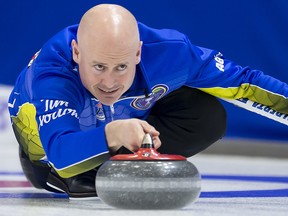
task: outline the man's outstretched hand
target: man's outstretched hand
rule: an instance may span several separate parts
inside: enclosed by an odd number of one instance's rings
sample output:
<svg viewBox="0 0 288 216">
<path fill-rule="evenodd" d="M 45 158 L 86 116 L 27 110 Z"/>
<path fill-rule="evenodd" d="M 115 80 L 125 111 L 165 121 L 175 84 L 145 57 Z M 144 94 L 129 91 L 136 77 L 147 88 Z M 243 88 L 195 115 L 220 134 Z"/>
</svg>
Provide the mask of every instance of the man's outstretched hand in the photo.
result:
<svg viewBox="0 0 288 216">
<path fill-rule="evenodd" d="M 115 153 L 119 148 L 124 147 L 133 152 L 136 152 L 140 148 L 145 134 L 148 133 L 152 136 L 153 142 L 156 149 L 161 146 L 161 142 L 159 137 L 160 133 L 152 126 L 144 120 L 134 119 L 127 119 L 125 120 L 116 120 L 111 122 L 107 124 L 105 128 L 106 138 L 110 152 Z"/>
</svg>

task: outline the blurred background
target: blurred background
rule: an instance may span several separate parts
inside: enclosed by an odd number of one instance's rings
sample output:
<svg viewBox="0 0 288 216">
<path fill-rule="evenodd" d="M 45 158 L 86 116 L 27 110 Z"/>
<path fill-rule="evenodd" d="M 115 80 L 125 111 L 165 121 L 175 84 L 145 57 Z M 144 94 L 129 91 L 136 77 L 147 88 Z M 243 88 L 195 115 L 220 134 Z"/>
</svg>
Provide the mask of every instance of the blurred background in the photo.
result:
<svg viewBox="0 0 288 216">
<path fill-rule="evenodd" d="M 25 0 L 12 0 L 2 2 L 0 9 L 0 68 L 0 141 L 15 142 L 11 129 L 7 111 L 7 99 L 13 85 L 19 73 L 29 61 L 36 51 L 40 49 L 43 43 L 56 33 L 66 26 L 78 23 L 84 12 L 94 5 L 102 3 L 115 3 L 124 6 L 130 10 L 138 20 L 152 27 L 159 28 L 171 28 L 176 29 L 188 35 L 193 44 L 217 50 L 223 53 L 225 57 L 234 61 L 241 65 L 262 70 L 265 74 L 273 76 L 288 83 L 288 0 L 277 0 L 273 1 L 263 0 L 176 0 L 116 0 L 112 1 L 88 0 Z M 282 150 L 288 148 L 288 127 L 230 104 L 223 102 L 228 114 L 228 127 L 226 137 L 215 148 L 227 150 L 227 139 L 232 152 L 245 150 L 254 154 L 260 151 L 265 144 L 266 154 L 280 153 L 287 157 L 288 153 Z"/>
</svg>

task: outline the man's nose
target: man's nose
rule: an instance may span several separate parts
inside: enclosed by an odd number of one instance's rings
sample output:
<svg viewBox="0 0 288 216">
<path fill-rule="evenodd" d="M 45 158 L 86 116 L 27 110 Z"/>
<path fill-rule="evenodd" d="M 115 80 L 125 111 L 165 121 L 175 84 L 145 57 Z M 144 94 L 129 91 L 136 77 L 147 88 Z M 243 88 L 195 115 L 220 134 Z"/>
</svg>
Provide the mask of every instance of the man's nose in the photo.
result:
<svg viewBox="0 0 288 216">
<path fill-rule="evenodd" d="M 102 84 L 103 84 L 108 88 L 112 88 L 114 86 L 115 82 L 115 78 L 112 72 L 108 72 L 104 74 L 103 75 L 102 80 Z"/>
</svg>

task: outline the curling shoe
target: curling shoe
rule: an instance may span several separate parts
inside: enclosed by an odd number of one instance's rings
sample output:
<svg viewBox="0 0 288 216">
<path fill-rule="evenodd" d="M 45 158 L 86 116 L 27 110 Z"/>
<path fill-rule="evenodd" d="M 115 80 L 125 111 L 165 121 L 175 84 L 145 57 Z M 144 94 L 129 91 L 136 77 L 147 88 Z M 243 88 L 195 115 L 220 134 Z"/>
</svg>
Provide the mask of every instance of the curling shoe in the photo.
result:
<svg viewBox="0 0 288 216">
<path fill-rule="evenodd" d="M 54 169 L 51 169 L 51 171 L 48 176 L 47 181 L 47 185 L 59 191 L 59 192 L 63 192 L 67 194 L 69 197 L 69 199 L 86 200 L 96 199 L 97 195 L 95 185 L 95 180 L 97 171 L 93 169 L 89 171 L 69 178 L 63 178 L 58 175 Z"/>
</svg>

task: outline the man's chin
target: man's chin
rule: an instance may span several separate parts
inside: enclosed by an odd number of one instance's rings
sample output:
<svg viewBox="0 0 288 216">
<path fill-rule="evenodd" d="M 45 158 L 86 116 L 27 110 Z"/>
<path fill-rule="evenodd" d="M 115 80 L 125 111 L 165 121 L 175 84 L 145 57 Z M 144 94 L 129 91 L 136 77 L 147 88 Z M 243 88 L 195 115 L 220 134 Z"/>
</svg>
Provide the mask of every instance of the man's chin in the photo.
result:
<svg viewBox="0 0 288 216">
<path fill-rule="evenodd" d="M 102 98 L 104 97 L 99 97 L 98 99 L 102 104 L 107 105 L 109 106 L 114 104 L 118 99 L 119 98 L 111 97 L 106 97 Z"/>
<path fill-rule="evenodd" d="M 102 104 L 107 105 L 113 105 L 121 96 L 121 92 L 119 91 L 112 94 L 104 94 L 106 93 L 102 94 L 101 92 L 96 92 L 93 94 L 95 98 L 97 98 Z"/>
</svg>

